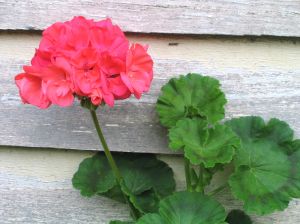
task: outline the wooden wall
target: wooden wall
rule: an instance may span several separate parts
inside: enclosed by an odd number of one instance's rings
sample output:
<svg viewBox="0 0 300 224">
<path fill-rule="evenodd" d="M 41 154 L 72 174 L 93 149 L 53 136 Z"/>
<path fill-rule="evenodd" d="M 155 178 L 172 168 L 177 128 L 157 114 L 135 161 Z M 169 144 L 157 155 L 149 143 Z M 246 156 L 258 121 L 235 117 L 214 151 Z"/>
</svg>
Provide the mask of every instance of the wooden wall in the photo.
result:
<svg viewBox="0 0 300 224">
<path fill-rule="evenodd" d="M 82 198 L 77 191 L 73 190 L 70 181 L 81 160 L 100 148 L 89 114 L 77 105 L 69 108 L 52 107 L 47 110 L 40 110 L 28 105 L 22 105 L 13 81 L 14 75 L 21 72 L 21 66 L 29 62 L 41 37 L 41 30 L 56 21 L 70 19 L 76 15 L 83 15 L 89 18 L 101 19 L 109 16 L 125 30 L 129 40 L 148 44 L 155 63 L 155 75 L 151 91 L 143 96 L 141 100 L 131 99 L 118 103 L 113 109 L 102 108 L 98 111 L 109 144 L 114 151 L 147 152 L 158 154 L 174 168 L 179 189 L 184 186 L 181 158 L 172 154 L 167 147 L 166 131 L 159 125 L 154 109 L 154 105 L 161 86 L 171 77 L 190 72 L 196 72 L 217 77 L 221 82 L 228 99 L 227 118 L 245 115 L 260 115 L 266 118 L 276 117 L 288 121 L 295 131 L 296 135 L 300 136 L 300 0 L 251 0 L 225 0 L 207 1 L 203 0 L 127 1 L 118 0 L 100 1 L 90 0 L 82 1 L 32 0 L 28 1 L 8 0 L 0 0 L 0 158 L 0 223 L 106 223 L 113 218 L 126 218 L 128 213 L 125 206 L 104 198 Z M 300 223 L 300 201 L 295 200 L 285 212 L 260 218 L 254 217 L 257 223 L 282 223 L 293 224 Z M 227 193 L 219 195 L 219 199 L 226 204 L 228 209 L 241 206 Z M 225 178 L 219 175 L 213 185 Z"/>
</svg>

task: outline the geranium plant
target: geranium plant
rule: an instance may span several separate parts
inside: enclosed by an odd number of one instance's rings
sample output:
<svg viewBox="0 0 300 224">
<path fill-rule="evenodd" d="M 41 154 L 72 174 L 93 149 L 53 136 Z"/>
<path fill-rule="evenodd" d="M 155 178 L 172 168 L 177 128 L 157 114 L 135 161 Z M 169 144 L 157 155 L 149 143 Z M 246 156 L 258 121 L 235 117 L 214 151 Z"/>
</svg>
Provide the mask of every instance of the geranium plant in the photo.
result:
<svg viewBox="0 0 300 224">
<path fill-rule="evenodd" d="M 115 100 L 125 99 L 133 95 L 139 99 L 143 93 L 149 90 L 153 76 L 153 60 L 147 52 L 147 47 L 139 44 L 130 44 L 121 29 L 108 19 L 100 21 L 89 20 L 82 17 L 76 17 L 70 21 L 55 23 L 44 31 L 40 44 L 29 66 L 24 66 L 24 72 L 14 78 L 23 102 L 45 109 L 52 104 L 64 107 L 72 105 L 75 99 L 79 100 L 82 107 L 88 109 L 98 135 L 103 151 L 83 160 L 73 177 L 72 184 L 84 196 L 103 196 L 129 205 L 132 221 L 111 221 L 111 224 L 129 223 L 144 224 L 247 224 L 252 222 L 247 213 L 262 215 L 286 209 L 291 199 L 300 197 L 300 140 L 294 140 L 292 129 L 283 121 L 272 119 L 266 123 L 262 118 L 253 116 L 232 119 L 224 122 L 226 98 L 217 79 L 197 74 L 190 74 L 172 79 L 163 86 L 156 107 L 160 123 L 168 129 L 169 146 L 171 150 L 182 151 L 185 165 L 186 191 L 175 192 L 175 183 L 172 170 L 165 162 L 159 160 L 153 154 L 111 153 L 102 132 L 96 111 L 106 104 L 113 108 Z M 225 208 L 213 197 L 228 187 L 234 196 L 244 202 L 244 211 L 234 210 L 226 214 Z M 231 164 L 235 168 L 226 183 L 211 191 L 206 190 L 215 173 Z"/>
<path fill-rule="evenodd" d="M 111 223 L 162 224 L 252 224 L 251 218 L 247 214 L 265 215 L 284 210 L 292 199 L 300 197 L 300 140 L 294 139 L 292 130 L 286 122 L 273 118 L 266 123 L 262 118 L 254 116 L 235 118 L 222 122 L 225 115 L 225 105 L 227 101 L 217 79 L 199 74 L 189 74 L 178 78 L 173 78 L 163 86 L 157 102 L 156 108 L 161 124 L 168 129 L 169 148 L 176 151 L 181 150 L 184 156 L 186 184 L 186 191 L 176 192 L 166 197 L 159 202 L 158 211 L 146 214 L 136 221 L 128 222 L 115 221 Z M 230 190 L 235 198 L 242 201 L 244 210 L 233 210 L 226 214 L 225 209 L 214 197 L 226 188 Z M 228 180 L 215 189 L 209 191 L 207 188 L 215 173 L 222 169 L 226 166 L 235 166 Z"/>
<path fill-rule="evenodd" d="M 172 170 L 163 162 L 158 160 L 152 155 L 139 155 L 117 154 L 113 157 L 105 140 L 96 113 L 98 106 L 107 105 L 113 108 L 115 100 L 123 100 L 133 95 L 139 99 L 143 93 L 148 91 L 153 77 L 153 60 L 147 52 L 147 47 L 139 44 L 130 44 L 122 31 L 117 25 L 113 25 L 110 19 L 99 21 L 88 20 L 83 17 L 76 17 L 69 21 L 55 23 L 44 31 L 40 44 L 29 66 L 23 66 L 24 72 L 14 78 L 23 102 L 34 105 L 42 109 L 46 109 L 52 104 L 64 107 L 71 106 L 76 98 L 80 101 L 81 106 L 89 110 L 105 154 L 100 153 L 83 161 L 80 165 L 79 171 L 74 175 L 73 182 L 74 187 L 81 190 L 83 196 L 102 195 L 127 203 L 131 210 L 131 214 L 134 219 L 138 219 L 144 213 L 156 211 L 159 199 L 172 193 L 175 187 Z"/>
</svg>

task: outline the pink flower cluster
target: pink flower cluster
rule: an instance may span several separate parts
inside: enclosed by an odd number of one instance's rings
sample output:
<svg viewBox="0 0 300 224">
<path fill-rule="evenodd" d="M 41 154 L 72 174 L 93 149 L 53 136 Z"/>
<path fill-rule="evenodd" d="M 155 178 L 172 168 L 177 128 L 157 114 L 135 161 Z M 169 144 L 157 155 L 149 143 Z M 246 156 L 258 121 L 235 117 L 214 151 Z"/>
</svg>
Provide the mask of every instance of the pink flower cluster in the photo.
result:
<svg viewBox="0 0 300 224">
<path fill-rule="evenodd" d="M 15 79 L 21 97 L 24 103 L 28 103 L 42 108 L 46 108 L 53 104 L 61 106 L 68 106 L 72 105 L 75 95 L 79 98 L 85 97 L 89 98 L 94 105 L 98 105 L 104 102 L 110 106 L 114 106 L 114 100 L 124 99 L 134 94 L 136 98 L 140 98 L 142 93 L 148 91 L 153 77 L 153 61 L 147 52 L 147 48 L 139 44 L 134 44 L 130 45 L 123 32 L 117 25 L 113 25 L 110 19 L 103 20 L 98 22 L 92 20 L 88 20 L 83 17 L 75 17 L 71 20 L 63 23 L 57 22 L 45 30 L 39 46 L 31 62 L 31 66 L 23 66 L 24 73 L 18 74 Z"/>
</svg>

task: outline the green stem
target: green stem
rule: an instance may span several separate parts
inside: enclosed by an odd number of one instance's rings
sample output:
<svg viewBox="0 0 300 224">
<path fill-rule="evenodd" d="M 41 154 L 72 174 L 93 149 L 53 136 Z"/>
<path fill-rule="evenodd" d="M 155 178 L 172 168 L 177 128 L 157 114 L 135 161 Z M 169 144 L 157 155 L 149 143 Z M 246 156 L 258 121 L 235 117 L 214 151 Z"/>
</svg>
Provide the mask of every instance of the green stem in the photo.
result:
<svg viewBox="0 0 300 224">
<path fill-rule="evenodd" d="M 101 129 L 100 124 L 97 117 L 95 110 L 91 109 L 90 108 L 91 117 L 92 115 L 93 122 L 97 131 L 98 136 L 103 147 L 104 151 L 105 154 L 109 164 L 113 172 L 117 182 L 121 189 L 121 184 L 123 179 L 120 172 L 112 155 L 109 149 Z M 132 216 L 136 221 L 139 217 L 140 216 L 138 211 L 133 205 L 130 201 L 127 195 L 126 196 L 122 190 L 122 192 L 123 194 L 127 204 L 129 205 L 131 212 Z"/>
<path fill-rule="evenodd" d="M 191 192 L 192 191 L 193 191 L 191 183 L 191 179 L 190 168 L 190 163 L 188 159 L 186 158 L 184 158 L 185 172 L 186 184 L 187 190 Z"/>
<path fill-rule="evenodd" d="M 228 183 L 224 184 L 215 189 L 208 193 L 208 196 L 213 196 L 217 194 L 222 191 L 228 187 Z"/>
<path fill-rule="evenodd" d="M 193 167 L 190 165 L 190 171 L 191 181 L 191 185 L 193 189 L 194 190 L 198 181 L 198 176 Z"/>
<path fill-rule="evenodd" d="M 195 191 L 198 192 L 204 193 L 204 189 L 203 176 L 203 172 L 205 168 L 200 164 L 199 166 L 199 170 L 198 179 L 196 186 Z"/>
</svg>

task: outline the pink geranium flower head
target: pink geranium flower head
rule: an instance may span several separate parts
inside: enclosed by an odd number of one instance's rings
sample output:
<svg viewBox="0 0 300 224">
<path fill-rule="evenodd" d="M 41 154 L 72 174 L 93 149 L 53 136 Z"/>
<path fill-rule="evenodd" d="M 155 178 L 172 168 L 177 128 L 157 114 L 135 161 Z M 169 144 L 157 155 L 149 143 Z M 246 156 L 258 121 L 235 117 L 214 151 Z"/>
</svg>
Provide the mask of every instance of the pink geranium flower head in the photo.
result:
<svg viewBox="0 0 300 224">
<path fill-rule="evenodd" d="M 138 44 L 131 45 L 120 28 L 112 23 L 110 19 L 106 19 L 101 21 L 88 20 L 83 17 L 74 17 L 71 21 L 55 23 L 44 31 L 40 44 L 31 62 L 31 66 L 24 66 L 24 72 L 14 78 L 23 102 L 37 106 L 41 108 L 46 108 L 53 104 L 65 107 L 72 105 L 75 97 L 82 99 L 89 100 L 93 105 L 97 106 L 104 103 L 113 106 L 115 100 L 125 99 L 129 97 L 133 94 L 139 99 L 143 93 L 148 91 L 153 77 L 153 60 L 147 52 L 147 48 Z"/>
</svg>

